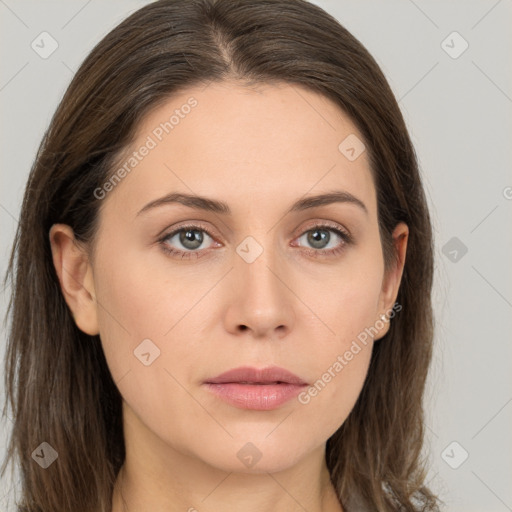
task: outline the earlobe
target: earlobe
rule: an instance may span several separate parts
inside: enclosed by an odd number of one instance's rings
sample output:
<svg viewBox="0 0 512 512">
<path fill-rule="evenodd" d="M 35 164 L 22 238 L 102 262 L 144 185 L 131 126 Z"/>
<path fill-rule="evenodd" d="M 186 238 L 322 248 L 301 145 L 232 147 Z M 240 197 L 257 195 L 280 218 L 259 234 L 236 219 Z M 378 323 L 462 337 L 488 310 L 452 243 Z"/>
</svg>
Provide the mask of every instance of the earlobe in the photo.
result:
<svg viewBox="0 0 512 512">
<path fill-rule="evenodd" d="M 70 309 L 73 317 L 78 328 L 87 334 L 92 335 L 99 334 L 93 276 L 92 269 L 86 251 L 80 247 L 75 238 L 71 227 L 64 224 L 54 224 L 49 231 L 49 236 L 53 262 L 64 298 Z"/>
</svg>

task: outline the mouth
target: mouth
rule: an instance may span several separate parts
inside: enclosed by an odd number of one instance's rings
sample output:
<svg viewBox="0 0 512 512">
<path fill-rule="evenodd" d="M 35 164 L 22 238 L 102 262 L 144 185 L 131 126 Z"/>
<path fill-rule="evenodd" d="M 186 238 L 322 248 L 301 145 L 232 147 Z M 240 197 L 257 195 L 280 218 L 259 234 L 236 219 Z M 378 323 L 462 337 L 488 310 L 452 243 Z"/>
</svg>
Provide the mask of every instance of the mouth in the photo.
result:
<svg viewBox="0 0 512 512">
<path fill-rule="evenodd" d="M 203 386 L 219 398 L 233 406 L 243 409 L 266 411 L 279 408 L 298 394 L 308 383 L 289 371 L 278 367 L 270 367 L 262 369 L 247 367 L 240 367 L 224 373 L 216 377 L 204 381 Z"/>
</svg>

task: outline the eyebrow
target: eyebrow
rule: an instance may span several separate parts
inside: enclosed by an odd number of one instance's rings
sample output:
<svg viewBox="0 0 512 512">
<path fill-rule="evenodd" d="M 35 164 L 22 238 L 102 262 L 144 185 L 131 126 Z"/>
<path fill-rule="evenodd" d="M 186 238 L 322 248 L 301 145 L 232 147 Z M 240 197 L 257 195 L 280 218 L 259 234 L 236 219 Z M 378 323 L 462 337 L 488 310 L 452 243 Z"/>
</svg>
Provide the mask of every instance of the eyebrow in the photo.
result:
<svg viewBox="0 0 512 512">
<path fill-rule="evenodd" d="M 145 205 L 137 214 L 137 216 L 143 213 L 163 205 L 177 203 L 195 209 L 226 215 L 231 215 L 231 210 L 228 204 L 222 201 L 210 198 L 182 193 L 170 193 L 162 197 L 154 200 Z M 368 210 L 362 201 L 350 193 L 345 191 L 333 191 L 318 195 L 306 197 L 299 200 L 293 204 L 287 213 L 302 211 L 312 208 L 318 207 L 335 203 L 346 203 L 355 205 L 368 214 Z"/>
</svg>

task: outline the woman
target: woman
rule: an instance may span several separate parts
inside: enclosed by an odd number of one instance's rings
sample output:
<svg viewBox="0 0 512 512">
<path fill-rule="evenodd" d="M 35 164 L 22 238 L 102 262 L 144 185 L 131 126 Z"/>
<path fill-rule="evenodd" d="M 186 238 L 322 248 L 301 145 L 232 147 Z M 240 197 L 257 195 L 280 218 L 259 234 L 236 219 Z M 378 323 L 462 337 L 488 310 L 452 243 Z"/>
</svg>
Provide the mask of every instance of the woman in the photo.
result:
<svg viewBox="0 0 512 512">
<path fill-rule="evenodd" d="M 17 461 L 23 476 L 19 511 L 126 511 L 157 510 L 360 511 L 437 510 L 437 498 L 424 486 L 422 398 L 432 350 L 432 230 L 415 154 L 395 98 L 376 62 L 353 36 L 322 9 L 302 0 L 161 0 L 142 7 L 113 30 L 93 49 L 74 77 L 44 137 L 29 178 L 7 277 L 13 281 L 12 322 L 7 350 L 6 383 L 15 424 L 6 461 Z"/>
</svg>

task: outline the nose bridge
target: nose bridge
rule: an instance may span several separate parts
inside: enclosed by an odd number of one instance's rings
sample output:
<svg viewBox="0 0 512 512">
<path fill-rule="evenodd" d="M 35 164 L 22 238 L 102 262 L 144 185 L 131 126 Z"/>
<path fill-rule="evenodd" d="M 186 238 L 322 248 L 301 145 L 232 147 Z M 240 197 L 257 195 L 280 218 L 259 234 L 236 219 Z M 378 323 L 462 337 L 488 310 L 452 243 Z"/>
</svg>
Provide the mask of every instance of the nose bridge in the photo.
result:
<svg viewBox="0 0 512 512">
<path fill-rule="evenodd" d="M 251 289 L 257 293 L 263 292 L 267 293 L 271 292 L 271 295 L 279 294 L 283 291 L 278 289 L 283 286 L 275 276 L 276 269 L 282 267 L 279 261 L 279 247 L 272 231 L 267 233 L 262 229 L 258 234 L 246 236 L 238 245 L 236 248 L 237 257 L 235 265 L 235 272 L 242 283 L 249 288 L 246 292 L 251 292 Z"/>
<path fill-rule="evenodd" d="M 237 311 L 236 318 L 237 323 L 271 336 L 273 330 L 279 327 L 290 327 L 292 319 L 290 313 L 294 310 L 291 303 L 292 295 L 285 284 L 288 280 L 274 231 L 262 230 L 243 239 L 236 248 L 236 257 L 233 270 L 236 287 L 235 302 L 231 306 Z"/>
</svg>

